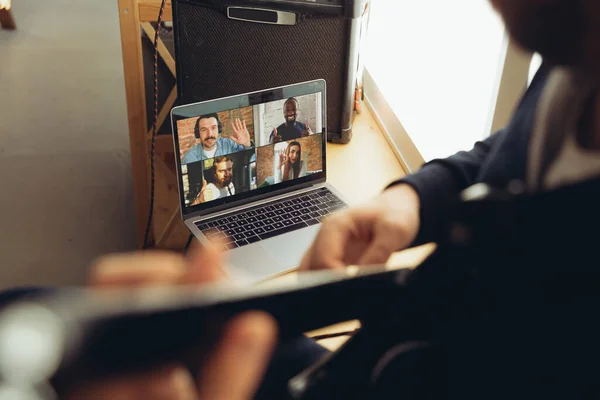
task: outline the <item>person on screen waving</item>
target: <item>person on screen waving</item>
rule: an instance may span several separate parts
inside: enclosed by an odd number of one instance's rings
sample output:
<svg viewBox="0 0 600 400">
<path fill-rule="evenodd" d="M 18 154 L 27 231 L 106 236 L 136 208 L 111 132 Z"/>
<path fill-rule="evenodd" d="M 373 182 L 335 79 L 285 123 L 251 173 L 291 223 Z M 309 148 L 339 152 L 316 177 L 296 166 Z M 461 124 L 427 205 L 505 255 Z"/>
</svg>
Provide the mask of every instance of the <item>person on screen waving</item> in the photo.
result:
<svg viewBox="0 0 600 400">
<path fill-rule="evenodd" d="M 289 144 L 285 150 L 279 154 L 279 157 L 275 157 L 276 161 L 276 165 L 274 177 L 274 183 L 278 183 L 299 178 L 306 176 L 307 170 L 306 162 L 302 158 L 302 152 L 300 142 L 294 141 Z"/>
<path fill-rule="evenodd" d="M 237 118 L 232 122 L 232 126 L 234 135 L 229 138 L 220 137 L 222 130 L 222 126 L 217 113 L 201 115 L 196 122 L 194 133 L 196 138 L 200 139 L 201 143 L 192 147 L 182 158 L 182 164 L 186 164 L 237 152 L 253 147 L 249 131 L 248 131 L 245 121 Z"/>
<path fill-rule="evenodd" d="M 284 117 L 286 122 L 274 129 L 270 136 L 270 143 L 276 143 L 284 141 L 292 140 L 312 135 L 313 133 L 308 124 L 297 121 L 298 111 L 298 100 L 292 97 L 285 101 L 283 111 Z"/>
</svg>

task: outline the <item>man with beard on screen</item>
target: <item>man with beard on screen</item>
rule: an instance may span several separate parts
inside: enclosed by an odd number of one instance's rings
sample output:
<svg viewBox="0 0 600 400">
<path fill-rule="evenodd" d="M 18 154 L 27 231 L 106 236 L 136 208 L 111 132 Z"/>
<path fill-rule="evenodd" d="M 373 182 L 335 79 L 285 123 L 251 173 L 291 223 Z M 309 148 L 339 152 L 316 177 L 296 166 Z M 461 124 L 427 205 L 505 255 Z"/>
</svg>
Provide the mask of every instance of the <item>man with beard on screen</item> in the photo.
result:
<svg viewBox="0 0 600 400">
<path fill-rule="evenodd" d="M 312 135 L 313 133 L 308 124 L 297 121 L 298 111 L 299 105 L 297 99 L 292 97 L 286 100 L 283 109 L 283 114 L 286 122 L 274 129 L 270 136 L 269 143 L 275 143 L 292 140 Z"/>
<path fill-rule="evenodd" d="M 232 181 L 233 175 L 233 159 L 229 156 L 222 156 L 215 158 L 213 168 L 214 183 L 207 184 L 206 180 L 203 181 L 203 186 L 200 193 L 192 204 L 195 205 L 220 198 L 235 195 L 235 187 Z"/>
</svg>

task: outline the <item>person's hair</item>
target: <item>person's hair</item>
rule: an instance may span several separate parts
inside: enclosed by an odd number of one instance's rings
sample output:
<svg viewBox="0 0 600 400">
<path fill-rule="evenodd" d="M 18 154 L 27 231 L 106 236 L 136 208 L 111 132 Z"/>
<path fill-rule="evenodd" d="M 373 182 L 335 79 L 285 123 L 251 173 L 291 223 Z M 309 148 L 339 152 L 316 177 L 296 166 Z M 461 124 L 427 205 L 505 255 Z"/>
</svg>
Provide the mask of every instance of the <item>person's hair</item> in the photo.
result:
<svg viewBox="0 0 600 400">
<path fill-rule="evenodd" d="M 211 114 L 207 114 L 199 116 L 196 122 L 194 130 L 194 134 L 197 139 L 201 138 L 200 137 L 199 125 L 201 119 L 206 119 L 215 118 L 217 122 L 219 134 L 222 130 L 222 126 L 219 117 L 217 113 L 209 113 Z"/>
<path fill-rule="evenodd" d="M 233 160 L 231 156 L 230 155 L 227 155 L 223 156 L 219 156 L 214 159 L 213 165 L 219 163 L 230 161 L 233 163 Z"/>
<path fill-rule="evenodd" d="M 283 180 L 288 180 L 290 165 L 293 170 L 293 180 L 299 177 L 301 166 L 302 158 L 301 160 L 302 151 L 300 143 L 296 141 L 291 141 L 286 149 L 287 162 L 285 163 L 283 173 Z M 289 155 L 292 146 L 298 146 L 299 148 L 297 160 L 294 164 L 291 164 L 289 160 Z"/>
</svg>

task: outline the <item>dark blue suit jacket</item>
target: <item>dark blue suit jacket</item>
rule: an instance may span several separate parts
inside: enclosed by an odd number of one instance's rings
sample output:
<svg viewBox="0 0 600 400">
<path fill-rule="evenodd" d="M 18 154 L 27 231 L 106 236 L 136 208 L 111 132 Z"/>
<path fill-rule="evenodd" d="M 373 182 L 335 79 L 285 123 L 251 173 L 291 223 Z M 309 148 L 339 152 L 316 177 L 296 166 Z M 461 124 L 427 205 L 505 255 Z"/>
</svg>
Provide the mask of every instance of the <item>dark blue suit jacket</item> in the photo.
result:
<svg viewBox="0 0 600 400">
<path fill-rule="evenodd" d="M 419 194 L 421 205 L 421 228 L 414 245 L 418 245 L 434 241 L 438 230 L 443 226 L 444 218 L 448 215 L 448 211 L 456 202 L 461 191 L 476 183 L 486 183 L 503 190 L 511 180 L 525 180 L 529 143 L 538 104 L 552 68 L 545 64 L 540 69 L 522 99 L 509 125 L 485 140 L 476 143 L 471 151 L 461 151 L 447 158 L 434 160 L 426 164 L 416 173 L 393 183 L 406 183 L 412 186 Z"/>
</svg>

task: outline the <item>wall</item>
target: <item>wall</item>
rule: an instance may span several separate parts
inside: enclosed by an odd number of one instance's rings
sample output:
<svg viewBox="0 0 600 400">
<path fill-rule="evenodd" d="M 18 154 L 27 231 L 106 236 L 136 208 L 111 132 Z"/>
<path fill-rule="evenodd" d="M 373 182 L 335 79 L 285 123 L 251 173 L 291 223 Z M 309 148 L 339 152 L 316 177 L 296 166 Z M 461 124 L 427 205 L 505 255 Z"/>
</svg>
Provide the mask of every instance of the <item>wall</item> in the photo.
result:
<svg viewBox="0 0 600 400">
<path fill-rule="evenodd" d="M 232 123 L 233 119 L 237 118 L 244 119 L 252 140 L 254 141 L 254 124 L 253 111 L 252 107 L 244 107 L 246 108 L 237 109 L 218 113 L 220 121 L 222 122 L 223 130 L 220 137 L 231 137 L 233 134 Z M 194 134 L 194 130 L 197 118 L 184 119 L 177 122 L 178 126 L 178 133 L 181 157 L 195 145 L 200 144 L 200 140 L 195 138 Z"/>
<path fill-rule="evenodd" d="M 365 66 L 425 161 L 446 156 L 463 149 L 470 149 L 475 141 L 489 136 L 494 103 L 507 43 L 501 19 L 486 0 L 466 0 L 461 2 L 441 0 L 397 1 L 372 1 L 371 17 L 365 52 Z"/>
<path fill-rule="evenodd" d="M 133 198 L 132 170 L 119 21 L 119 8 L 116 2 L 91 0 L 57 0 L 53 1 L 20 0 L 11 2 L 18 26 L 16 31 L 0 31 L 0 177 L 2 221 L 0 225 L 0 289 L 23 286 L 64 287 L 89 283 L 91 262 L 97 257 L 111 253 L 133 251 L 136 247 L 136 217 Z"/>
</svg>

